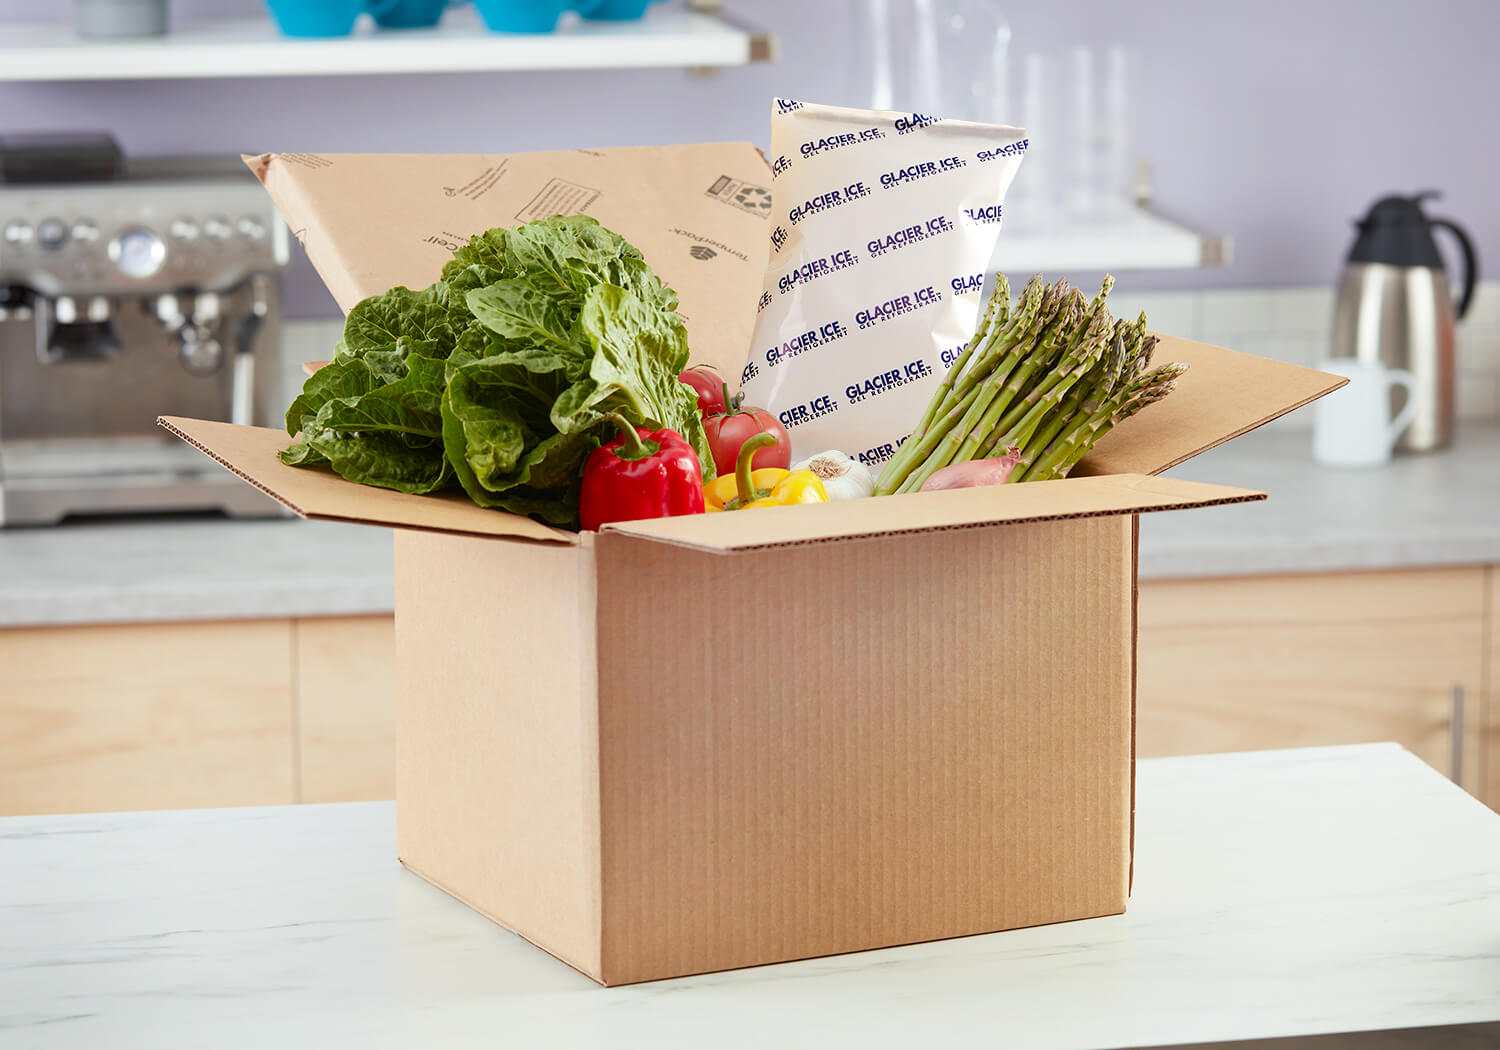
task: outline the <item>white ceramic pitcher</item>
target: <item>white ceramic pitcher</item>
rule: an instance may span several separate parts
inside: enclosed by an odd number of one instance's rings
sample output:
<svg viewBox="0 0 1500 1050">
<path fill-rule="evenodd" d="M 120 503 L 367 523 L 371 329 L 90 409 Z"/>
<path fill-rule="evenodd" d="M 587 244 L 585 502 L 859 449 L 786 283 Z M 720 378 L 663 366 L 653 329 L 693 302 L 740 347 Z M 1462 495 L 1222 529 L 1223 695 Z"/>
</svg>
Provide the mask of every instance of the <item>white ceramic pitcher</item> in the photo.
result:
<svg viewBox="0 0 1500 1050">
<path fill-rule="evenodd" d="M 1321 399 L 1315 406 L 1313 452 L 1316 462 L 1332 466 L 1372 466 L 1389 461 L 1394 446 L 1411 422 L 1417 408 L 1412 395 L 1414 377 L 1405 370 L 1389 368 L 1379 363 L 1348 359 L 1326 361 L 1320 366 L 1323 370 L 1349 378 L 1348 385 Z M 1402 407 L 1393 420 L 1390 413 L 1392 387 L 1400 387 L 1406 393 Z"/>
</svg>

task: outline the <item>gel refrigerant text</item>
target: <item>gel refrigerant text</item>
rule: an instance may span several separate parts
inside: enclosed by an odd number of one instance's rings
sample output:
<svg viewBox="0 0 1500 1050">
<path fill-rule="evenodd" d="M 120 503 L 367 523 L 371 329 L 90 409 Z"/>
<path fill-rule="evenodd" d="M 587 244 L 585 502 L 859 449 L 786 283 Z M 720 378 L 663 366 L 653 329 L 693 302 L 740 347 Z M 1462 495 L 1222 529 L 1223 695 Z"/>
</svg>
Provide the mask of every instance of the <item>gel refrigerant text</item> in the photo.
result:
<svg viewBox="0 0 1500 1050">
<path fill-rule="evenodd" d="M 860 330 L 868 329 L 880 323 L 905 314 L 917 309 L 935 304 L 942 300 L 942 293 L 934 287 L 929 285 L 909 294 L 898 296 L 872 307 L 859 310 L 854 317 Z"/>
<path fill-rule="evenodd" d="M 955 295 L 978 293 L 982 290 L 986 274 L 981 273 L 955 276 L 950 282 L 950 288 Z"/>
<path fill-rule="evenodd" d="M 885 138 L 884 134 L 879 128 L 871 127 L 855 132 L 846 132 L 813 140 L 802 144 L 798 149 L 803 158 L 811 158 L 825 152 L 860 143 Z"/>
<path fill-rule="evenodd" d="M 1029 139 L 1021 139 L 1016 142 L 1007 144 L 1003 146 L 979 151 L 976 155 L 976 159 L 981 163 L 986 163 L 993 160 L 1017 156 L 1027 151 L 1029 144 Z"/>
<path fill-rule="evenodd" d="M 858 383 L 849 385 L 844 391 L 850 404 L 855 404 L 865 399 L 900 387 L 906 384 L 933 375 L 933 370 L 924 359 L 919 358 L 866 379 Z"/>
<path fill-rule="evenodd" d="M 940 234 L 952 231 L 955 227 L 946 215 L 938 215 L 917 224 L 869 241 L 866 246 L 871 257 L 878 257 L 896 249 L 912 244 L 918 243 Z"/>
<path fill-rule="evenodd" d="M 826 323 L 815 329 L 809 330 L 779 345 L 768 348 L 763 354 L 768 365 L 773 367 L 782 361 L 791 359 L 803 353 L 844 337 L 849 332 L 840 321 L 835 320 Z"/>
<path fill-rule="evenodd" d="M 940 361 L 945 370 L 951 369 L 954 364 L 963 353 L 967 346 L 966 342 L 944 350 L 940 353 Z"/>
<path fill-rule="evenodd" d="M 904 116 L 896 120 L 895 125 L 898 134 L 903 135 L 919 130 L 940 122 L 940 118 L 926 114 L 914 113 L 909 116 Z"/>
<path fill-rule="evenodd" d="M 778 281 L 778 288 L 781 294 L 786 294 L 801 284 L 858 264 L 860 260 L 851 250 L 846 249 L 815 260 L 809 261 L 781 276 Z"/>
<path fill-rule="evenodd" d="M 805 218 L 842 206 L 870 195 L 871 191 L 863 181 L 857 181 L 842 187 L 824 192 L 793 207 L 788 216 L 790 223 L 795 226 Z"/>
<path fill-rule="evenodd" d="M 823 395 L 778 413 L 778 420 L 789 430 L 798 426 L 832 414 L 838 410 L 839 406 L 832 395 Z"/>
<path fill-rule="evenodd" d="M 884 443 L 865 450 L 856 454 L 856 459 L 867 466 L 875 466 L 882 465 L 893 457 L 898 449 L 903 445 L 910 435 L 906 435 L 891 442 Z"/>
<path fill-rule="evenodd" d="M 880 183 L 883 189 L 889 190 L 898 188 L 919 180 L 965 167 L 966 163 L 961 157 L 949 156 L 933 161 L 922 162 L 884 173 L 880 177 Z"/>
</svg>

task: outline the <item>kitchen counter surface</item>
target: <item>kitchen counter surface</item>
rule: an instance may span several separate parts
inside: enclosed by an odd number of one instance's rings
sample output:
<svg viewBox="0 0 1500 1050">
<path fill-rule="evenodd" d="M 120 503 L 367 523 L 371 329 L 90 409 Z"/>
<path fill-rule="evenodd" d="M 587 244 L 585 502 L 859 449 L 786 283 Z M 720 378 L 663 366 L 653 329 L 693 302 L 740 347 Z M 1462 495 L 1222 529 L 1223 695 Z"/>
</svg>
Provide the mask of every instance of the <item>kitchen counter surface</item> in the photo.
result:
<svg viewBox="0 0 1500 1050">
<path fill-rule="evenodd" d="M 1140 764 L 1134 898 L 1126 915 L 606 990 L 398 867 L 390 803 L 0 819 L 0 1043 L 35 1048 L 329 1046 L 711 1047 L 964 1045 L 1072 1048 L 1139 1046 L 1390 1029 L 1429 1029 L 1405 1046 L 1495 1045 L 1500 1019 L 1500 818 L 1394 744 L 1148 760 Z"/>
<path fill-rule="evenodd" d="M 1306 429 L 1266 428 L 1211 451 L 1170 472 L 1172 476 L 1265 490 L 1271 495 L 1266 502 L 1143 516 L 1140 553 L 1142 578 L 1180 577 L 1407 568 L 1500 563 L 1500 426 L 1465 426 L 1451 449 L 1436 454 L 1398 458 L 1383 468 L 1337 469 L 1319 466 L 1310 459 L 1311 434 Z"/>
<path fill-rule="evenodd" d="M 0 530 L 0 627 L 110 622 L 271 618 L 391 612 L 393 606 L 392 538 L 389 530 L 288 519 L 231 521 L 215 517 L 182 516 L 71 523 L 56 528 Z"/>
<path fill-rule="evenodd" d="M 1268 490 L 1268 502 L 1143 516 L 1140 573 L 1147 578 L 1332 571 L 1500 563 L 1500 427 L 1467 427 L 1452 452 L 1397 460 L 1386 470 L 1330 470 L 1311 463 L 1308 431 L 1271 428 L 1247 436 L 1172 471 L 1175 476 Z M 392 606 L 391 539 L 385 529 L 289 521 L 232 522 L 204 517 L 68 525 L 57 529 L 0 531 L 0 626 L 251 617 L 275 618 L 391 612 Z"/>
</svg>

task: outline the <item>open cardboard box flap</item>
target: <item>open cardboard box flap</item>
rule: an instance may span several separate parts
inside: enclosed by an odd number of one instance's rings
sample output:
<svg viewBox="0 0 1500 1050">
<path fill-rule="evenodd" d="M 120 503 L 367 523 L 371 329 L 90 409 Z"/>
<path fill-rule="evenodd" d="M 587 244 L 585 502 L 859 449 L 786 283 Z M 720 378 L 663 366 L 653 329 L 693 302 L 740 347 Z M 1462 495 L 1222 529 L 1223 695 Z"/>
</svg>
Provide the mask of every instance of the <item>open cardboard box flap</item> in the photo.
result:
<svg viewBox="0 0 1500 1050">
<path fill-rule="evenodd" d="M 576 534 L 555 529 L 521 516 L 480 508 L 460 492 L 435 496 L 419 496 L 351 483 L 324 469 L 295 468 L 283 464 L 277 456 L 291 441 L 281 430 L 178 417 L 160 417 L 158 423 L 298 515 L 308 519 L 338 521 L 551 543 L 577 544 Z"/>
<path fill-rule="evenodd" d="M 818 506 L 778 508 L 776 512 L 703 515 L 609 525 L 609 531 L 717 554 L 871 536 L 925 532 L 999 524 L 1175 509 L 1263 499 L 1264 493 L 1224 486 L 1136 475 L 1115 475 L 1062 481 L 893 497 L 840 504 L 837 514 Z M 286 466 L 276 455 L 290 440 L 279 430 L 164 416 L 159 423 L 302 517 L 543 543 L 577 544 L 579 535 L 549 527 L 520 516 L 478 507 L 459 492 L 440 496 L 417 496 L 346 482 L 327 470 Z"/>
<path fill-rule="evenodd" d="M 805 505 L 777 508 L 775 513 L 752 512 L 690 516 L 610 524 L 604 530 L 714 553 L 765 549 L 863 537 L 900 535 L 1008 524 L 1191 508 L 1264 499 L 1266 493 L 1220 485 L 1128 474 L 904 495 L 839 503 L 835 513 L 825 506 Z"/>
<path fill-rule="evenodd" d="M 1155 362 L 1175 361 L 1189 364 L 1189 371 L 1178 380 L 1173 394 L 1114 428 L 1076 468 L 1073 476 L 1137 473 L 1157 474 L 1273 420 L 1346 384 L 1343 377 L 1170 336 L 1162 336 L 1153 358 Z"/>
<path fill-rule="evenodd" d="M 268 154 L 244 157 L 337 302 L 346 313 L 362 299 L 401 284 L 418 289 L 436 280 L 453 251 L 477 233 L 559 214 L 587 213 L 626 238 L 642 252 L 657 274 L 679 294 L 681 311 L 692 334 L 693 362 L 714 365 L 726 376 L 738 376 L 750 342 L 769 246 L 770 172 L 761 153 L 749 142 L 510 154 L 418 155 L 386 154 Z"/>
</svg>

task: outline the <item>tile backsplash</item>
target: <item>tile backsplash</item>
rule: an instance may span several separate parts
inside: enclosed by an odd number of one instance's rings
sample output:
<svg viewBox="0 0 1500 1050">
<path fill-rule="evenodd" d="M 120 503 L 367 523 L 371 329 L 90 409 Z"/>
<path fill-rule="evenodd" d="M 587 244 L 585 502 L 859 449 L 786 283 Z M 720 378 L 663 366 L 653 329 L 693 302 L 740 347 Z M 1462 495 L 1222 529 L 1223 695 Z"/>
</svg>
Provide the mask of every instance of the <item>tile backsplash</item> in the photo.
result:
<svg viewBox="0 0 1500 1050">
<path fill-rule="evenodd" d="M 1334 293 L 1332 287 L 1253 289 L 1159 292 L 1134 295 L 1118 288 L 1109 301 L 1117 316 L 1131 316 L 1144 309 L 1154 329 L 1283 361 L 1314 367 L 1326 356 L 1331 344 Z M 1457 408 L 1460 419 L 1500 419 L 1500 282 L 1484 282 L 1478 288 L 1468 316 L 1458 324 L 1456 353 L 1458 361 Z M 1300 411 L 1285 418 L 1283 426 L 1311 426 L 1312 413 Z"/>
<path fill-rule="evenodd" d="M 1127 277 L 1111 296 L 1110 304 L 1117 316 L 1132 316 L 1144 309 L 1153 329 L 1313 368 L 1326 356 L 1331 340 L 1333 293 L 1332 287 L 1129 293 Z M 1457 340 L 1458 374 L 1458 415 L 1465 420 L 1500 420 L 1500 281 L 1481 283 L 1468 316 L 1459 324 Z M 286 403 L 293 398 L 303 382 L 300 361 L 328 358 L 341 332 L 340 320 L 290 321 L 284 327 Z M 1312 412 L 1295 412 L 1280 422 L 1285 427 L 1310 427 Z"/>
</svg>

